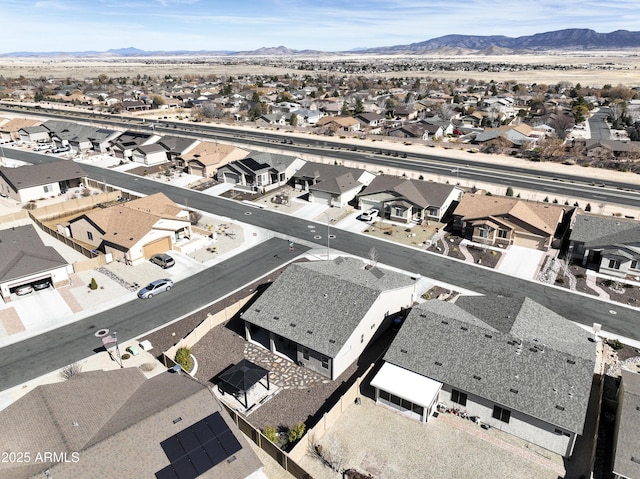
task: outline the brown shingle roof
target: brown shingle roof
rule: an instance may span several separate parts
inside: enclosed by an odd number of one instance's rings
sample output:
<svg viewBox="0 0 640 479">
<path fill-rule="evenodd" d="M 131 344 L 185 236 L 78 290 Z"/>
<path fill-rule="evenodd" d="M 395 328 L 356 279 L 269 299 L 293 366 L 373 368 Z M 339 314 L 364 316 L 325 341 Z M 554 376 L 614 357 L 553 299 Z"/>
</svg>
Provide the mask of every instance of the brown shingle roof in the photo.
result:
<svg viewBox="0 0 640 479">
<path fill-rule="evenodd" d="M 492 196 L 472 194 L 465 194 L 454 212 L 455 216 L 462 216 L 466 221 L 490 217 L 494 220 L 507 221 L 511 218 L 519 220 L 549 235 L 554 233 L 564 212 L 564 208 L 558 205 L 529 201 L 511 197 Z"/>
<path fill-rule="evenodd" d="M 221 166 L 227 163 L 244 158 L 250 152 L 233 146 L 220 143 L 208 142 L 202 142 L 181 157 L 187 162 L 196 160 L 205 166 L 210 166 L 217 165 Z"/>
</svg>

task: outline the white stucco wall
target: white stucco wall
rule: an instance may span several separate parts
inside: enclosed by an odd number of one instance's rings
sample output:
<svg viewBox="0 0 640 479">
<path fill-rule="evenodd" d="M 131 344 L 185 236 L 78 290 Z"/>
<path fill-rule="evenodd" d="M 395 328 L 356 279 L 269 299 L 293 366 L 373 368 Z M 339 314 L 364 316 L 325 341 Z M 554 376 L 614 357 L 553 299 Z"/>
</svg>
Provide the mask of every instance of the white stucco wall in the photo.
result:
<svg viewBox="0 0 640 479">
<path fill-rule="evenodd" d="M 414 286 L 412 285 L 406 287 L 388 291 L 381 294 L 363 318 L 340 351 L 333 360 L 333 371 L 332 380 L 337 377 L 359 357 L 364 349 L 377 332 L 380 326 L 388 315 L 398 312 L 403 307 L 409 307 L 412 303 L 413 298 Z"/>
</svg>

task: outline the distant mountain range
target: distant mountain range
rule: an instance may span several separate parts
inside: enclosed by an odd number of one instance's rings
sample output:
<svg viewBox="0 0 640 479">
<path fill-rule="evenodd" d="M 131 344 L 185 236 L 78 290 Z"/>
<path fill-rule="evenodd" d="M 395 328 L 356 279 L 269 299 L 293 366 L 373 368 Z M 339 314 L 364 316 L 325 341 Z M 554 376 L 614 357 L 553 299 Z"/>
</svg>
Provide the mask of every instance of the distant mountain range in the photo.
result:
<svg viewBox="0 0 640 479">
<path fill-rule="evenodd" d="M 617 50 L 640 48 L 640 32 L 633 32 L 626 30 L 619 30 L 609 33 L 599 33 L 590 29 L 566 29 L 513 38 L 499 35 L 484 36 L 472 35 L 448 35 L 417 43 L 375 48 L 359 48 L 346 52 L 335 52 L 333 53 L 404 54 L 427 54 L 439 52 L 500 54 L 534 52 L 553 50 Z M 306 55 L 329 53 L 312 50 L 295 50 L 282 46 L 277 47 L 265 47 L 252 51 L 189 51 L 185 50 L 171 51 L 145 51 L 133 47 L 109 50 L 105 52 L 94 51 L 74 52 L 16 52 L 0 54 L 0 57 L 106 57 L 194 56 L 261 56 Z"/>
</svg>

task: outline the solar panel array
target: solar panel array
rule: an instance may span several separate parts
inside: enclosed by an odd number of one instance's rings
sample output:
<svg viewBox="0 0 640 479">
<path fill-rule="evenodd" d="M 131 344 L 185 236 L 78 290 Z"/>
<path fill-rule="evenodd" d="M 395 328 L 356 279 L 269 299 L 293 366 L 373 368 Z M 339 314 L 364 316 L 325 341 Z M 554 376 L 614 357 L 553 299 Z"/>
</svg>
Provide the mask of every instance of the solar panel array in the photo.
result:
<svg viewBox="0 0 640 479">
<path fill-rule="evenodd" d="M 240 450 L 242 447 L 218 411 L 179 432 L 173 436 L 161 442 L 160 444 L 171 464 L 155 474 L 157 479 L 194 479 L 204 473 Z"/>
</svg>

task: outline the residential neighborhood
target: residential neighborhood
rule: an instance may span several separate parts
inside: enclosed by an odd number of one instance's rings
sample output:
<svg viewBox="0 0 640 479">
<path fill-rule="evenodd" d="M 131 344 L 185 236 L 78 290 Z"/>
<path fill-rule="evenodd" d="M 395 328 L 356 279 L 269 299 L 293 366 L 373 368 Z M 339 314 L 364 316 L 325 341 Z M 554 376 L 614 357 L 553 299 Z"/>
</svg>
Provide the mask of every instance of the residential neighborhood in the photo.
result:
<svg viewBox="0 0 640 479">
<path fill-rule="evenodd" d="M 619 187 L 638 169 L 637 89 L 467 81 L 446 82 L 419 78 L 293 74 L 266 76 L 240 76 L 92 78 L 0 79 L 0 350 L 12 359 L 23 345 L 37 350 L 43 337 L 70 360 L 59 367 L 38 365 L 38 375 L 0 391 L 0 423 L 7 425 L 1 451 L 12 461 L 0 461 L 0 477 L 100 477 L 107 469 L 113 477 L 290 479 L 347 477 L 366 478 L 429 477 L 638 478 L 636 419 L 640 341 L 633 327 L 616 319 L 637 316 L 640 293 L 640 209 L 633 201 L 638 189 Z M 579 308 L 594 301 L 612 317 L 590 316 Z M 594 117 L 617 139 L 594 138 Z M 570 298 L 566 310 L 556 309 L 557 298 Z M 537 184 L 545 168 L 551 178 Z"/>
</svg>

